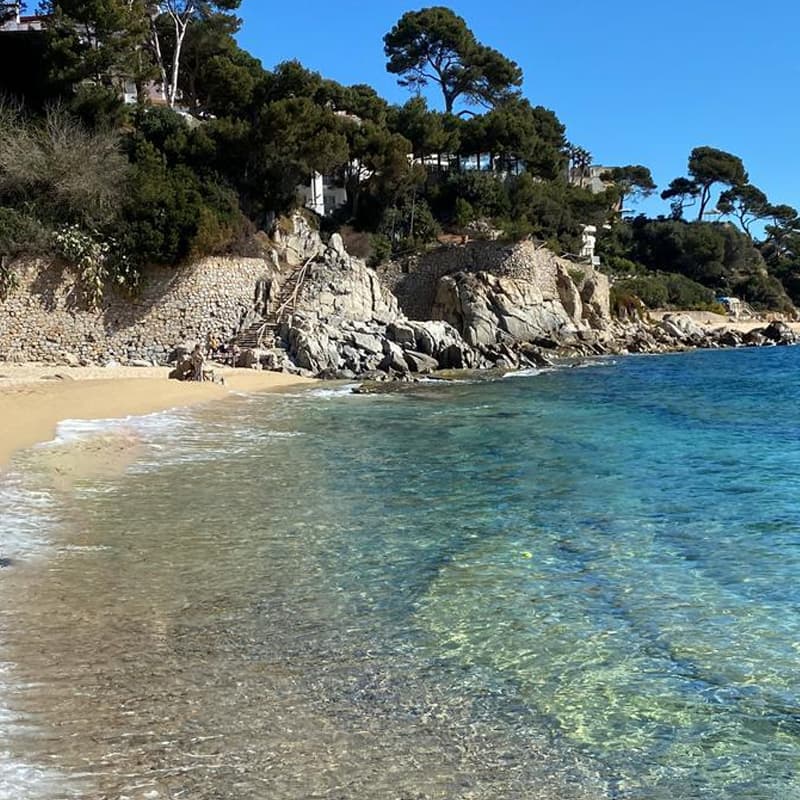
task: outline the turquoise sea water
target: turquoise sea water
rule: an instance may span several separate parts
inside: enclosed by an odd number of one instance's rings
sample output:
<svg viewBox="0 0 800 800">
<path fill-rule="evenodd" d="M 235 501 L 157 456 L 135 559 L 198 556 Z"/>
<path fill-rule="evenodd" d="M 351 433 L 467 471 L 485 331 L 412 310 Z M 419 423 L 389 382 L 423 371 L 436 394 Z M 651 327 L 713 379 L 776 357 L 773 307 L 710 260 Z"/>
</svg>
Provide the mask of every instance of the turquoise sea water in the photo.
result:
<svg viewBox="0 0 800 800">
<path fill-rule="evenodd" d="M 398 394 L 361 397 L 330 389 L 280 397 L 239 397 L 225 404 L 125 424 L 145 440 L 145 450 L 126 475 L 59 491 L 27 517 L 11 502 L 5 511 L 19 565 L 0 576 L 15 585 L 2 617 L 11 700 L 0 730 L 12 735 L 4 788 L 34 797 L 533 798 L 791 800 L 800 794 L 800 348 L 711 352 L 624 359 L 487 383 L 423 384 Z M 20 457 L 5 490 L 40 492 L 36 451 Z"/>
</svg>

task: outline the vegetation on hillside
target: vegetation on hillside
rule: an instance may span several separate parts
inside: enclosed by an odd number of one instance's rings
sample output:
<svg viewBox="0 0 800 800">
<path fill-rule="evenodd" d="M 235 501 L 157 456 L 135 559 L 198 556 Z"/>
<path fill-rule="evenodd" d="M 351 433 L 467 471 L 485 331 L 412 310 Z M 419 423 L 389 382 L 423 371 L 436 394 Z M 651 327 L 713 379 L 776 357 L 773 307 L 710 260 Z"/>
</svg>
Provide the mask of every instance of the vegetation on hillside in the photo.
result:
<svg viewBox="0 0 800 800">
<path fill-rule="evenodd" d="M 656 219 L 625 219 L 620 208 L 657 190 L 649 170 L 641 165 L 618 166 L 602 174 L 603 191 L 590 192 L 591 153 L 567 140 L 565 128 L 553 111 L 534 104 L 522 94 L 523 73 L 514 61 L 480 41 L 464 20 L 444 6 L 406 12 L 383 39 L 388 69 L 413 94 L 404 105 L 391 105 L 367 85 L 344 86 L 289 60 L 269 70 L 236 44 L 238 1 L 52 0 L 44 4 L 50 20 L 42 33 L 1 33 L 0 90 L 6 95 L 0 110 L 0 254 L 61 248 L 80 239 L 94 261 L 93 276 L 133 284 L 144 263 L 174 263 L 201 255 L 237 250 L 251 234 L 302 203 L 297 191 L 316 171 L 332 177 L 347 190 L 347 202 L 325 224 L 367 236 L 374 259 L 423 247 L 442 231 L 461 232 L 486 223 L 510 238 L 537 237 L 561 253 L 579 253 L 583 225 L 596 225 L 602 232 L 598 248 L 614 275 L 648 304 L 708 304 L 718 292 L 741 294 L 753 304 L 783 309 L 800 300 L 800 223 L 793 207 L 772 204 L 749 180 L 740 158 L 711 147 L 699 147 L 690 154 L 686 176 L 675 178 L 662 193 L 671 213 Z M 431 106 L 423 91 L 441 99 L 441 109 Z"/>
</svg>

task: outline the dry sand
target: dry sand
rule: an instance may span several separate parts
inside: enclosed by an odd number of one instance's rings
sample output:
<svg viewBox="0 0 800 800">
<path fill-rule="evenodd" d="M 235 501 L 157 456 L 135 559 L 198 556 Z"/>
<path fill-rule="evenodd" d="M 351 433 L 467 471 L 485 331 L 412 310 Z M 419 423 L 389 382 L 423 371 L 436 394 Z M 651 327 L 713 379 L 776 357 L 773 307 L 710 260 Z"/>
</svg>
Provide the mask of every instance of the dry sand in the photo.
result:
<svg viewBox="0 0 800 800">
<path fill-rule="evenodd" d="M 659 320 L 668 314 L 679 314 L 690 317 L 694 322 L 708 330 L 723 327 L 745 333 L 757 328 L 762 328 L 768 325 L 772 319 L 780 318 L 773 315 L 766 314 L 760 317 L 752 318 L 741 318 L 734 320 L 727 316 L 704 311 L 671 311 L 658 309 L 660 310 L 650 310 L 649 314 L 652 319 Z M 797 333 L 800 333 L 800 322 L 787 321 L 788 326 Z"/>
<path fill-rule="evenodd" d="M 168 380 L 168 368 L 134 368 L 50 367 L 41 365 L 0 363 L 0 468 L 8 462 L 14 452 L 37 443 L 54 439 L 58 422 L 68 419 L 101 419 L 134 416 L 221 399 L 235 391 L 260 392 L 280 391 L 299 384 L 312 383 L 310 379 L 278 373 L 249 370 L 238 370 L 215 367 L 215 374 L 225 376 L 225 385 Z M 112 448 L 122 460 L 135 457 L 132 447 L 117 442 Z M 106 455 L 113 459 L 114 455 L 106 450 Z"/>
</svg>

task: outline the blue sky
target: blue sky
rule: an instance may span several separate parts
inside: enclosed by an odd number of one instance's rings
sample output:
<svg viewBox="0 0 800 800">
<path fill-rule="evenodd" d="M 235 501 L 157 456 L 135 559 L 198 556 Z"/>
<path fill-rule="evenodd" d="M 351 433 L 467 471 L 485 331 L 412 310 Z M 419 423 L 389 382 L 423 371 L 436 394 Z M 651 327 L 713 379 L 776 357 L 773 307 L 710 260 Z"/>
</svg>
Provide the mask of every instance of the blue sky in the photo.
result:
<svg viewBox="0 0 800 800">
<path fill-rule="evenodd" d="M 709 145 L 741 155 L 752 180 L 774 201 L 800 206 L 800 80 L 800 7 L 795 0 L 774 0 L 756 5 L 750 0 L 673 0 L 667 4 L 638 0 L 527 2 L 523 0 L 459 0 L 446 4 L 463 17 L 479 39 L 517 61 L 525 73 L 524 93 L 532 103 L 552 108 L 567 127 L 568 139 L 592 152 L 595 162 L 607 165 L 640 163 L 650 167 L 660 188 L 685 171 L 688 154 L 694 146 Z M 239 43 L 269 67 L 295 57 L 307 66 L 345 84 L 368 83 L 391 102 L 404 102 L 409 96 L 385 70 L 382 37 L 405 11 L 424 7 L 425 3 L 390 0 L 304 0 L 296 3 L 244 0 L 239 13 L 244 21 Z M 668 213 L 667 203 L 651 200 L 642 210 Z"/>
</svg>

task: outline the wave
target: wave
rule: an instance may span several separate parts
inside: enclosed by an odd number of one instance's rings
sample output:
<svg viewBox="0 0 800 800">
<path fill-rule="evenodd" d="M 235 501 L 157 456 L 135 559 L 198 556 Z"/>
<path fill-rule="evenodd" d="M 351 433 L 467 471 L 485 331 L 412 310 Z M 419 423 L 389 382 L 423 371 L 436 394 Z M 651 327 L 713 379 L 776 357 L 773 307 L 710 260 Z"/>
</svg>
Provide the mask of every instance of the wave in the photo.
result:
<svg viewBox="0 0 800 800">
<path fill-rule="evenodd" d="M 338 386 L 330 388 L 322 388 L 310 390 L 301 395 L 305 397 L 311 397 L 321 399 L 336 399 L 342 397 L 348 397 L 353 395 L 355 389 L 359 388 L 362 384 L 358 383 L 349 383 L 342 386 Z"/>
</svg>

